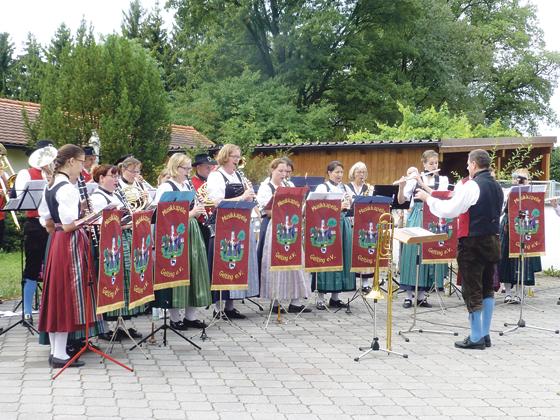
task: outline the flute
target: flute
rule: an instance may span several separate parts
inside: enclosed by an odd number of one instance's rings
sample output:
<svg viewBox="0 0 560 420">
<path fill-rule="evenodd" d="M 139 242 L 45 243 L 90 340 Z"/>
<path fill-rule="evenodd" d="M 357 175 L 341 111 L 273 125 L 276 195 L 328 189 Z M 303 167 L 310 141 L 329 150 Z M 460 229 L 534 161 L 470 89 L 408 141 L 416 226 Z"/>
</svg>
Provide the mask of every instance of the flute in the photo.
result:
<svg viewBox="0 0 560 420">
<path fill-rule="evenodd" d="M 87 188 L 83 175 L 80 175 L 77 181 L 80 198 L 85 201 L 87 208 L 87 213 L 90 214 L 93 212 L 91 201 L 88 193 Z M 99 244 L 99 237 L 96 226 L 90 224 L 87 228 L 90 230 L 93 244 L 97 248 Z"/>
<path fill-rule="evenodd" d="M 417 172 L 415 175 L 411 175 L 405 178 L 404 181 L 407 181 L 415 179 L 419 174 Z M 434 174 L 440 171 L 439 167 L 438 169 L 428 172 L 420 174 L 421 175 L 429 175 Z M 401 181 L 402 180 L 398 180 L 392 183 L 394 184 L 391 185 L 399 185 Z"/>
</svg>

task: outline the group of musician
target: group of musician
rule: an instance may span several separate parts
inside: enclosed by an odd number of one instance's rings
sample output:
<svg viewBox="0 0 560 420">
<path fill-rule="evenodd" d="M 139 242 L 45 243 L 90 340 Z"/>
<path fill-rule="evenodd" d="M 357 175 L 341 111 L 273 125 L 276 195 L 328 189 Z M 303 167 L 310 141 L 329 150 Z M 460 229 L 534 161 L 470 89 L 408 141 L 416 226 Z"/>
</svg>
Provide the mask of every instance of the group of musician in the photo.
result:
<svg viewBox="0 0 560 420">
<path fill-rule="evenodd" d="M 125 308 L 102 317 L 92 315 L 86 320 L 84 282 L 96 276 L 97 261 L 86 258 L 89 252 L 97 253 L 84 228 L 75 224 L 85 214 L 84 200 L 90 204 L 89 211 L 96 212 L 113 203 L 129 215 L 136 210 L 129 201 L 126 190 L 134 186 L 146 202 L 156 205 L 165 192 L 194 190 L 197 194 L 189 213 L 188 232 L 191 285 L 157 291 L 153 307 L 167 309 L 172 327 L 178 330 L 201 329 L 207 327 L 198 310 L 215 304 L 213 316 L 234 319 L 246 319 L 236 302 L 242 299 L 259 297 L 271 302 L 272 310 L 293 313 L 311 312 L 308 302 L 312 291 L 317 293 L 315 308 L 320 311 L 330 308 L 345 308 L 348 304 L 341 299 L 340 293 L 360 289 L 364 293 L 371 291 L 372 270 L 358 274 L 350 271 L 352 247 L 352 203 L 356 196 L 373 196 L 375 188 L 367 182 L 368 172 L 365 163 L 357 162 L 348 171 L 349 183 L 342 182 L 347 171 L 340 161 L 332 161 L 326 166 L 326 180 L 315 188 L 316 192 L 342 192 L 341 230 L 343 239 L 343 267 L 341 271 L 308 273 L 301 269 L 286 271 L 270 271 L 270 258 L 273 230 L 270 223 L 271 211 L 265 208 L 279 187 L 293 187 L 290 177 L 295 167 L 288 157 L 276 158 L 269 165 L 267 178 L 261 182 L 257 195 L 239 167 L 242 156 L 240 147 L 232 144 L 224 144 L 214 158 L 206 154 L 197 154 L 193 160 L 184 153 L 175 153 L 169 159 L 159 178 L 155 192 L 141 177 L 142 162 L 129 155 L 116 164 L 94 164 L 97 156 L 93 149 L 67 144 L 59 148 L 53 162 L 45 166 L 21 171 L 16 182 L 16 190 L 22 190 L 29 179 L 48 179 L 39 211 L 28 213 L 25 226 L 25 266 L 24 311 L 27 321 L 33 323 L 30 310 L 38 279 L 44 282 L 40 308 L 39 329 L 43 333 L 43 341 L 51 346 L 49 362 L 52 367 L 63 367 L 72 355 L 66 352 L 69 340 L 80 340 L 87 321 L 93 335 L 110 338 L 106 321 L 122 316 L 126 319 L 146 312 L 146 306 L 128 310 L 131 232 L 127 225 L 123 230 Z M 256 202 L 257 211 L 251 226 L 247 289 L 220 292 L 210 292 L 214 241 L 212 216 L 221 201 L 241 201 Z M 417 267 L 419 245 L 404 245 L 400 251 L 400 286 L 404 293 L 403 308 L 411 308 L 415 299 L 418 306 L 429 307 L 427 292 L 434 287 L 441 288 L 449 270 L 447 264 L 421 264 Z M 423 172 L 411 167 L 406 175 L 397 181 L 399 203 L 410 202 L 410 207 L 406 212 L 406 226 L 422 226 L 423 202 L 418 198 L 418 191 L 448 190 L 449 178 L 438 174 L 438 153 L 431 150 L 422 153 Z M 499 266 L 500 279 L 506 286 L 506 302 L 515 303 L 510 285 L 517 283 L 516 259 L 508 258 L 506 243 Z M 540 270 L 540 260 L 527 258 L 527 285 L 535 284 L 533 273 Z M 527 171 L 517 171 L 519 181 L 530 180 Z M 83 184 L 91 182 L 98 184 L 90 195 Z M 508 228 L 502 225 L 502 246 Z M 143 335 L 131 328 L 133 339 Z M 259 238 L 253 224 L 260 222 Z M 413 295 L 418 276 L 418 296 Z M 95 309 L 95 294 L 91 294 L 92 306 Z M 80 366 L 84 363 L 77 359 L 72 366 Z M 38 147 L 53 147 L 40 143 Z"/>
</svg>

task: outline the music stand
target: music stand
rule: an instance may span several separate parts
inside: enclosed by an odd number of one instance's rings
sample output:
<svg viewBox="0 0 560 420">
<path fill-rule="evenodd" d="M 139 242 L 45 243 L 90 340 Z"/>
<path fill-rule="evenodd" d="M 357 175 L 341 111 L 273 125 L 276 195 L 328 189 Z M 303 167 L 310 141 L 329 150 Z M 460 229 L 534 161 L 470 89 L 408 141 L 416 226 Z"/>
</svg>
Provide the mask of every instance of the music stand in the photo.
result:
<svg viewBox="0 0 560 420">
<path fill-rule="evenodd" d="M 509 195 L 516 194 L 518 199 L 518 212 L 520 228 L 519 231 L 519 267 L 517 283 L 518 290 L 521 289 L 521 295 L 519 319 L 516 323 L 504 323 L 504 327 L 513 327 L 507 330 L 499 332 L 500 336 L 517 330 L 520 328 L 527 328 L 559 334 L 560 330 L 549 329 L 527 324 L 523 318 L 523 311 L 525 304 L 525 282 L 526 278 L 525 267 L 525 237 L 528 231 L 528 211 L 522 207 L 523 196 L 522 192 L 545 192 L 545 186 L 520 185 L 511 187 Z M 510 241 L 512 240 L 510 235 Z"/>
<path fill-rule="evenodd" d="M 47 182 L 44 180 L 31 180 L 26 183 L 22 193 L 16 198 L 9 201 L 1 211 L 5 212 L 12 211 L 30 211 L 37 210 L 43 197 L 43 192 Z M 30 323 L 25 320 L 25 317 L 22 305 L 21 319 L 15 323 L 3 330 L 0 330 L 0 337 L 18 325 L 26 327 L 31 334 L 35 333 L 39 334 L 38 330 Z M 23 276 L 24 258 L 24 238 L 25 236 L 22 229 L 20 240 L 20 256 L 21 278 L 21 290 L 22 296 L 20 304 L 24 299 L 24 290 L 25 280 Z"/>
<path fill-rule="evenodd" d="M 415 332 L 422 333 L 450 334 L 455 336 L 459 336 L 457 332 L 437 330 L 430 330 L 418 328 L 415 328 L 417 321 L 418 292 L 420 271 L 422 243 L 439 241 L 447 239 L 447 234 L 445 233 L 436 234 L 420 227 L 409 227 L 405 228 L 395 229 L 394 238 L 403 244 L 418 244 L 416 267 L 416 280 L 415 287 L 414 306 L 412 318 L 412 323 L 408 330 L 404 331 L 399 331 L 398 334 L 403 337 L 406 342 L 410 342 L 406 334 Z"/>
<path fill-rule="evenodd" d="M 154 340 L 155 334 L 161 330 L 163 330 L 163 346 L 167 347 L 167 329 L 173 332 L 178 336 L 186 341 L 199 350 L 202 348 L 182 334 L 176 329 L 167 323 L 167 312 L 172 303 L 171 301 L 165 300 L 164 314 L 163 324 L 138 342 L 137 342 L 129 349 L 130 351 L 138 347 L 139 349 L 141 344 L 150 340 Z M 194 191 L 168 191 L 163 194 L 158 202 L 169 202 L 186 201 L 193 202 L 194 198 Z M 161 292 L 165 294 L 167 289 L 162 289 Z M 156 224 L 157 222 L 157 211 L 153 214 L 156 214 Z M 187 225 L 188 227 L 188 220 Z"/>
</svg>

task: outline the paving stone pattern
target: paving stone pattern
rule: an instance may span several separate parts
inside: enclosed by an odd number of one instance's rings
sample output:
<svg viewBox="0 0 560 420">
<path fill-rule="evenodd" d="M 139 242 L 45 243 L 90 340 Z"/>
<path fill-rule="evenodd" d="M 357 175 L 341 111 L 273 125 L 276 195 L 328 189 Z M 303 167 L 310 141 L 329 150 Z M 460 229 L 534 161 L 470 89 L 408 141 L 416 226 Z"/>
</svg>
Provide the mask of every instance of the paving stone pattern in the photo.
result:
<svg viewBox="0 0 560 420">
<path fill-rule="evenodd" d="M 504 322 L 517 322 L 519 305 L 503 305 L 503 295 L 498 295 L 492 334 L 493 346 L 483 351 L 454 349 L 453 344 L 457 337 L 441 334 L 412 334 L 407 344 L 396 332 L 409 327 L 411 310 L 402 308 L 402 295 L 394 302 L 393 350 L 408 353 L 408 360 L 376 351 L 358 363 L 353 360 L 360 346 L 369 346 L 372 336 L 372 321 L 362 301 L 357 299 L 352 306 L 352 314 L 313 311 L 294 322 L 292 314 L 283 315 L 286 324 L 278 324 L 274 316 L 267 330 L 262 327 L 267 315 L 250 303 L 236 305 L 249 319 L 236 322 L 242 331 L 223 322 L 207 330 L 208 340 L 201 341 L 195 329 L 185 333 L 203 348 L 199 351 L 171 333 L 168 346 L 152 345 L 144 347 L 148 360 L 137 350 L 129 351 L 129 341 L 116 345 L 113 354 L 119 360 L 133 367 L 133 373 L 111 363 L 100 363 L 97 355 L 90 353 L 84 356 L 85 368 L 67 370 L 55 382 L 47 362 L 48 346 L 42 346 L 21 326 L 0 337 L 0 419 L 34 420 L 117 419 L 338 419 L 518 419 L 533 418 L 560 419 L 560 335 L 528 328 L 500 337 Z M 555 329 L 560 327 L 560 306 L 555 304 L 560 294 L 560 279 L 539 277 L 534 297 L 528 298 L 524 316 L 528 324 Z M 468 325 L 466 310 L 457 296 L 443 297 L 447 310 L 442 315 L 432 294 L 433 309 L 422 311 L 417 326 L 427 329 L 452 329 L 464 337 Z M 384 300 L 378 307 L 380 345 L 385 346 L 385 304 Z M 150 332 L 152 319 L 146 316 L 128 322 L 143 333 Z M 0 310 L 12 310 L 15 302 L 4 302 Z M 1 318 L 0 328 L 15 320 Z M 211 311 L 201 310 L 201 316 L 211 317 Z"/>
</svg>

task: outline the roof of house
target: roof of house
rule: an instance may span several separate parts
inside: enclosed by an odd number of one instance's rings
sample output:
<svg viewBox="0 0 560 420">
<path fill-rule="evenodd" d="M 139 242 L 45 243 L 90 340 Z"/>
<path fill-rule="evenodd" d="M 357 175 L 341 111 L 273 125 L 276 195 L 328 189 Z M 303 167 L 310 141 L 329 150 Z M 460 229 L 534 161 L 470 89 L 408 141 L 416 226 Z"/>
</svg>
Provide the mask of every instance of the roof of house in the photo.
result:
<svg viewBox="0 0 560 420">
<path fill-rule="evenodd" d="M 209 148 L 215 145 L 213 142 L 194 128 L 191 126 L 186 126 L 171 124 L 171 139 L 169 147 L 169 151 L 178 151 L 183 149 L 198 148 L 196 147 Z"/>
<path fill-rule="evenodd" d="M 0 98 L 0 142 L 6 146 L 25 148 L 28 142 L 28 137 L 24 122 L 23 114 L 23 110 L 26 111 L 30 122 L 34 122 L 38 117 L 40 109 L 40 104 L 29 102 L 25 102 L 2 98 Z M 171 127 L 171 139 L 169 147 L 169 151 L 176 151 L 198 147 L 212 147 L 214 143 L 191 126 L 185 126 L 172 124 Z"/>
<path fill-rule="evenodd" d="M 37 119 L 40 109 L 40 105 L 35 103 L 18 101 L 2 98 L 0 98 L 0 142 L 6 146 L 21 147 L 25 147 L 28 141 L 28 137 L 23 118 L 24 112 L 26 112 L 30 121 L 33 122 Z"/>
<path fill-rule="evenodd" d="M 514 149 L 520 146 L 532 145 L 535 147 L 553 147 L 557 140 L 555 136 L 541 137 L 517 137 L 446 139 L 394 140 L 359 141 L 315 142 L 293 143 L 259 144 L 255 146 L 255 152 L 273 152 L 277 150 L 284 150 L 288 149 L 293 152 L 317 150 L 352 149 L 380 149 L 403 148 L 413 147 L 415 148 L 430 147 L 439 149 L 441 152 L 448 153 L 468 151 L 478 148 L 487 149 Z"/>
</svg>

